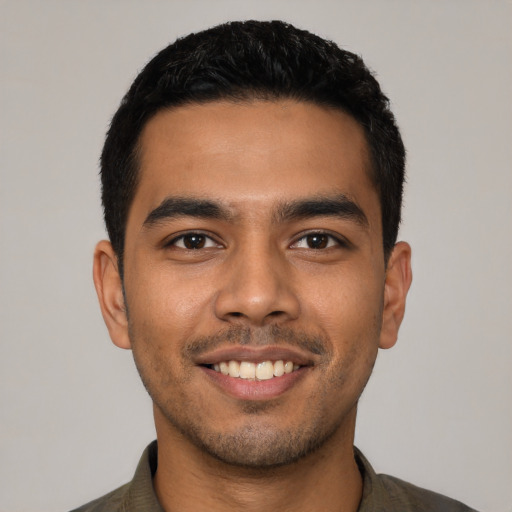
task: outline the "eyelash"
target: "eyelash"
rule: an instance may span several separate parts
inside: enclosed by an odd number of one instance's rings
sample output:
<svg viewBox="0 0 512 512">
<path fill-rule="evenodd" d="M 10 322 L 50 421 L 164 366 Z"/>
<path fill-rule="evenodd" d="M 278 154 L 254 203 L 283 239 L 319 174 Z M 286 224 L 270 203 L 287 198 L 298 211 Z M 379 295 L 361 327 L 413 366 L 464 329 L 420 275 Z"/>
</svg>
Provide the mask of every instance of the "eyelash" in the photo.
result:
<svg viewBox="0 0 512 512">
<path fill-rule="evenodd" d="M 173 247 L 177 247 L 180 249 L 193 251 L 212 248 L 213 246 L 218 247 L 221 245 L 211 236 L 202 232 L 187 232 L 173 238 L 164 244 L 164 248 Z M 312 232 L 309 232 L 302 235 L 292 243 L 290 247 L 294 248 L 294 247 L 298 248 L 299 243 L 303 241 L 307 241 L 308 237 L 327 237 L 327 245 L 324 247 L 301 247 L 301 249 L 308 249 L 316 251 L 329 249 L 333 247 L 350 247 L 348 241 L 341 237 L 322 231 L 316 231 Z M 177 242 L 181 241 L 183 242 L 188 238 L 194 237 L 194 236 L 202 238 L 205 244 L 209 244 L 209 247 L 188 247 L 184 246 L 180 247 Z"/>
<path fill-rule="evenodd" d="M 207 248 L 211 248 L 214 244 L 216 248 L 222 245 L 215 241 L 213 237 L 202 232 L 187 232 L 173 238 L 167 242 L 163 243 L 165 248 L 173 247 L 177 247 L 180 249 L 193 251 L 202 249 Z M 189 248 L 185 246 L 180 248 L 178 245 L 179 240 L 184 241 L 188 238 L 194 237 L 194 236 L 203 238 L 207 244 L 209 242 L 211 243 L 210 247 L 205 247 Z"/>
<path fill-rule="evenodd" d="M 305 240 L 309 237 L 314 237 L 316 236 L 321 237 L 325 237 L 328 239 L 327 242 L 328 245 L 326 247 L 316 248 L 308 247 L 304 247 L 304 249 L 317 250 L 324 250 L 329 249 L 335 247 L 341 247 L 348 248 L 349 244 L 347 240 L 342 237 L 333 235 L 333 234 L 323 231 L 312 231 L 304 234 L 297 239 L 298 240 L 291 245 L 297 247 L 300 242 Z"/>
</svg>

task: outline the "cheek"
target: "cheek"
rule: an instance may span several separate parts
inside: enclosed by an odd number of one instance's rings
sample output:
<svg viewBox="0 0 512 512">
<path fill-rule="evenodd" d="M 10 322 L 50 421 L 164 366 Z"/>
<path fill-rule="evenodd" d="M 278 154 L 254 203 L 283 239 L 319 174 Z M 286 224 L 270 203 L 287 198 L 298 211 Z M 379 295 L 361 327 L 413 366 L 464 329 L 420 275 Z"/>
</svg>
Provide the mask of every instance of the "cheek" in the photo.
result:
<svg viewBox="0 0 512 512">
<path fill-rule="evenodd" d="M 203 286 L 195 280 L 171 273 L 164 267 L 147 267 L 137 274 L 137 279 L 127 284 L 126 297 L 128 308 L 129 335 L 132 345 L 134 360 L 145 386 L 154 400 L 160 404 L 177 396 L 181 387 L 190 377 L 191 367 L 182 357 L 182 348 L 186 340 L 205 331 L 209 308 L 210 299 L 209 287 Z M 173 393 L 165 392 L 173 388 Z"/>
<path fill-rule="evenodd" d="M 127 299 L 130 317 L 134 325 L 146 324 L 144 332 L 162 335 L 166 333 L 172 332 L 179 337 L 180 333 L 186 334 L 198 328 L 211 309 L 212 288 L 206 279 L 183 274 L 175 269 L 171 271 L 164 264 L 147 267 L 145 271 L 138 273 L 137 277 L 132 286 L 127 287 Z"/>
<path fill-rule="evenodd" d="M 310 281 L 308 286 L 304 286 L 301 296 L 302 309 L 313 322 L 325 330 L 330 337 L 351 332 L 354 336 L 359 332 L 363 332 L 370 328 L 371 330 L 380 329 L 384 289 L 382 281 L 378 276 L 371 272 L 366 273 L 345 268 L 336 272 L 331 272 Z"/>
<path fill-rule="evenodd" d="M 383 286 L 375 275 L 368 273 L 366 278 L 362 272 L 351 274 L 340 272 L 336 275 L 331 275 L 330 279 L 325 281 L 315 294 L 307 294 L 303 300 L 307 300 L 307 322 L 321 331 L 330 341 L 332 352 L 329 377 L 343 387 L 343 393 L 357 393 L 365 384 L 372 370 L 377 354 L 382 318 Z M 353 280 L 350 275 L 356 276 Z"/>
</svg>

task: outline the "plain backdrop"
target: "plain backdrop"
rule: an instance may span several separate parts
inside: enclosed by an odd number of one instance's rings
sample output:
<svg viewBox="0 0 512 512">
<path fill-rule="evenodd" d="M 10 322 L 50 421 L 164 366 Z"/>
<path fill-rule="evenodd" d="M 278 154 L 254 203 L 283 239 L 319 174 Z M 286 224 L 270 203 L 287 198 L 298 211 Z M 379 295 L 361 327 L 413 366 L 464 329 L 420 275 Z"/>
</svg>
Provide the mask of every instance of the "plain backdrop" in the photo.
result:
<svg viewBox="0 0 512 512">
<path fill-rule="evenodd" d="M 112 346 L 99 312 L 90 274 L 94 243 L 105 236 L 99 199 L 98 159 L 107 125 L 127 87 L 149 58 L 180 35 L 233 19 L 284 19 L 332 40 L 364 57 L 390 97 L 408 150 L 408 181 L 401 238 L 412 243 L 414 278 L 406 316 L 396 348 L 380 354 L 374 374 L 361 400 L 356 441 L 377 469 L 452 496 L 486 512 L 512 512 L 512 29 L 511 1 L 458 0 L 290 1 L 134 0 L 0 1 L 1 74 L 0 247 L 0 512 L 64 511 L 105 493 L 130 479 L 143 447 L 154 438 L 151 404 L 137 376 L 130 353 Z"/>
</svg>

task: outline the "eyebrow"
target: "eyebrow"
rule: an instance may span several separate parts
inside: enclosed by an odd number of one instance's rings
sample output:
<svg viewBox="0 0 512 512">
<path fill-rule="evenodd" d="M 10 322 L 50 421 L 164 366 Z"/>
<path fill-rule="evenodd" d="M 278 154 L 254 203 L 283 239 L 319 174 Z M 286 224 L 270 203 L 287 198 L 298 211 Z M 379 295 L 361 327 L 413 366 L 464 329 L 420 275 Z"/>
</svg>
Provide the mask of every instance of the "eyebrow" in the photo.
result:
<svg viewBox="0 0 512 512">
<path fill-rule="evenodd" d="M 362 209 L 355 201 L 340 193 L 334 196 L 322 196 L 310 198 L 284 203 L 277 208 L 274 217 L 275 222 L 283 222 L 323 216 L 340 218 L 344 220 L 352 221 L 363 227 L 368 228 L 369 224 L 368 218 Z"/>
<path fill-rule="evenodd" d="M 144 227 L 151 227 L 163 221 L 180 217 L 191 217 L 207 219 L 230 220 L 233 216 L 231 212 L 225 207 L 216 202 L 210 200 L 198 198 L 178 197 L 168 197 L 161 202 L 160 205 L 151 211 L 143 223 Z"/>
<path fill-rule="evenodd" d="M 300 199 L 280 204 L 275 208 L 272 221 L 276 223 L 282 223 L 322 216 L 335 217 L 355 222 L 363 227 L 368 227 L 369 223 L 366 215 L 359 205 L 342 193 L 332 196 L 322 196 Z M 156 208 L 151 211 L 144 221 L 143 226 L 149 228 L 163 221 L 181 217 L 189 217 L 229 221 L 233 219 L 234 215 L 230 209 L 216 201 L 192 197 L 167 197 Z"/>
</svg>

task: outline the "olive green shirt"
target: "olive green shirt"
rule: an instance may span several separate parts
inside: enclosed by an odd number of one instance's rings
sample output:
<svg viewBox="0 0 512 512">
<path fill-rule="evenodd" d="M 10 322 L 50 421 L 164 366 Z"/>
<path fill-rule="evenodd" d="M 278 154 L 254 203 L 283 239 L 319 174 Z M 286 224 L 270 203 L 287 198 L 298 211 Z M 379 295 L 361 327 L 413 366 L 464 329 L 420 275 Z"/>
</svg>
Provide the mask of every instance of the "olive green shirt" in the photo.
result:
<svg viewBox="0 0 512 512">
<path fill-rule="evenodd" d="M 477 512 L 459 502 L 433 492 L 420 488 L 396 478 L 387 475 L 377 474 L 359 450 L 355 449 L 355 456 L 363 478 L 363 488 L 362 499 L 357 512 Z M 72 512 L 164 512 L 158 501 L 152 485 L 152 478 L 157 468 L 157 445 L 156 440 L 147 447 L 141 458 L 132 481 L 108 494 L 77 509 Z"/>
</svg>

